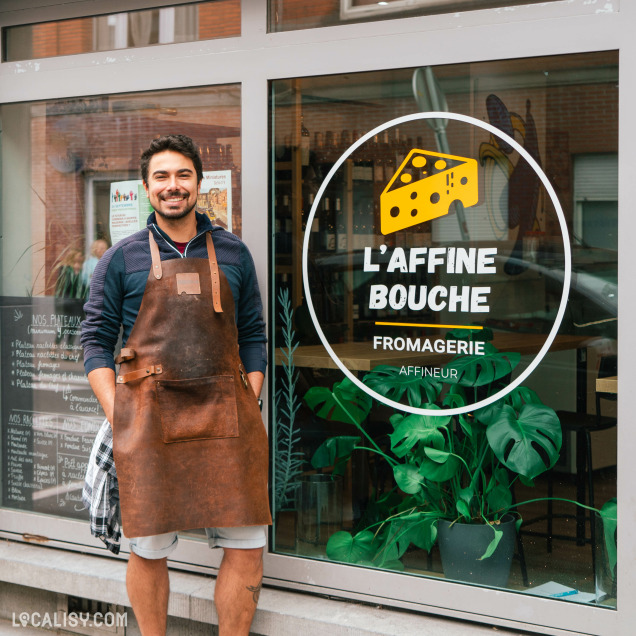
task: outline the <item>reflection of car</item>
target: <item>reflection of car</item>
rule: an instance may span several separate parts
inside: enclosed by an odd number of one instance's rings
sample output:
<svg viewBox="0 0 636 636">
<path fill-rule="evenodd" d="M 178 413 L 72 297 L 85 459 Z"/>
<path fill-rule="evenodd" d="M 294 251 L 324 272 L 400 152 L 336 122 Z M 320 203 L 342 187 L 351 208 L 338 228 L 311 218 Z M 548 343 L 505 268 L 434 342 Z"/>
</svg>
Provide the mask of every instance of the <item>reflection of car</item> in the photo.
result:
<svg viewBox="0 0 636 636">
<path fill-rule="evenodd" d="M 380 264 L 379 271 L 364 271 L 364 251 L 309 254 L 309 280 L 314 308 L 321 324 L 347 323 L 347 311 L 351 312 L 354 330 L 353 339 L 360 339 L 364 331 L 363 322 L 371 323 L 379 318 L 397 317 L 398 312 L 389 310 L 379 311 L 369 310 L 369 289 L 372 284 L 393 285 L 397 283 L 423 285 L 449 284 L 451 275 L 455 286 L 476 284 L 471 275 L 428 274 L 424 266 L 416 274 L 386 273 L 393 249 L 389 248 L 383 255 L 378 249 L 373 249 L 373 262 Z M 495 256 L 497 275 L 491 280 L 485 275 L 480 276 L 478 285 L 491 284 L 493 305 L 489 314 L 471 314 L 470 319 L 477 323 L 490 325 L 500 330 L 512 330 L 546 332 L 556 317 L 562 294 L 564 270 L 562 257 L 538 253 L 535 260 L 512 259 L 506 255 Z M 582 335 L 588 334 L 616 338 L 618 292 L 617 287 L 617 253 L 609 250 L 575 247 L 572 256 L 572 273 L 569 297 L 560 332 Z M 431 311 L 411 312 L 405 309 L 399 312 L 400 319 L 411 318 L 416 322 L 447 322 L 450 314 L 445 312 L 443 320 Z M 512 262 L 514 270 L 523 273 L 513 276 L 504 273 L 504 264 Z M 352 299 L 344 298 L 351 293 Z"/>
<path fill-rule="evenodd" d="M 616 252 L 594 248 L 574 248 L 572 256 L 572 269 L 569 294 L 565 312 L 560 329 L 560 333 L 603 336 L 616 338 L 618 310 L 617 259 Z M 518 259 L 507 259 L 525 270 L 542 278 L 545 291 L 545 309 L 541 311 L 543 320 L 550 323 L 555 319 L 561 298 L 564 278 L 564 269 L 562 259 L 552 262 L 548 259 L 542 259 L 540 254 L 535 263 Z M 523 328 L 524 318 L 539 322 L 542 317 L 520 315 L 509 317 L 515 319 L 518 327 Z M 516 277 L 510 276 L 509 283 L 514 283 Z"/>
</svg>

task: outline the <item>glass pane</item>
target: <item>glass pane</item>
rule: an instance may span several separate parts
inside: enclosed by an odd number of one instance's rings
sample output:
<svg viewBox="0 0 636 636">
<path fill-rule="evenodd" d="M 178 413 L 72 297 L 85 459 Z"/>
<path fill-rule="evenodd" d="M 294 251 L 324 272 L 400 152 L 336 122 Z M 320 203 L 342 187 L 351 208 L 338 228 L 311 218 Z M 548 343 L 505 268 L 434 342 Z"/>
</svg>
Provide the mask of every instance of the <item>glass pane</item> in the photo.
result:
<svg viewBox="0 0 636 636">
<path fill-rule="evenodd" d="M 200 3 L 67 20 L 9 27 L 3 30 L 4 47 L 3 61 L 16 61 L 91 52 L 142 47 L 160 44 L 189 42 L 236 36 L 240 35 L 240 0 L 216 0 Z"/>
<path fill-rule="evenodd" d="M 140 179 L 139 156 L 155 136 L 177 132 L 191 136 L 201 149 L 204 175 L 198 206 L 214 220 L 240 235 L 242 226 L 241 197 L 240 86 L 231 85 L 214 87 L 2 105 L 2 286 L 0 292 L 1 401 L 2 507 L 75 518 L 87 518 L 79 497 L 94 436 L 104 417 L 85 376 L 79 330 L 87 287 L 96 262 L 111 244 L 144 226 L 149 210 Z"/>
<path fill-rule="evenodd" d="M 269 0 L 269 31 L 274 32 L 383 20 L 500 7 L 509 7 L 536 3 L 538 0 L 390 0 L 378 2 L 377 0 L 331 0 L 327 2 L 307 3 L 302 0 Z"/>
<path fill-rule="evenodd" d="M 275 277 L 272 298 L 275 404 L 273 444 L 274 550 L 280 553 L 457 580 L 580 602 L 615 604 L 615 538 L 611 527 L 616 486 L 617 217 L 617 54 L 597 53 L 283 80 L 271 82 L 273 264 Z M 607 535 L 590 510 L 604 507 Z M 446 552 L 454 535 L 460 534 L 460 554 Z M 485 533 L 473 546 L 472 531 Z"/>
</svg>

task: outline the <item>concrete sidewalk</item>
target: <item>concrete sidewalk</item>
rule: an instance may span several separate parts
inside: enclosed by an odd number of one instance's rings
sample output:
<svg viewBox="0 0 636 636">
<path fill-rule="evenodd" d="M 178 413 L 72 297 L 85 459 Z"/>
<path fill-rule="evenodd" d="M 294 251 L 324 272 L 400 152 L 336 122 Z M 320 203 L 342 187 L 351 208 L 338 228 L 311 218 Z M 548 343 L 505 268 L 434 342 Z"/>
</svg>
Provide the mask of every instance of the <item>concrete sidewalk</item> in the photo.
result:
<svg viewBox="0 0 636 636">
<path fill-rule="evenodd" d="M 58 629 L 48 630 L 14 625 L 21 613 L 48 612 L 52 618 L 58 610 L 58 599 L 60 594 L 98 600 L 119 606 L 127 615 L 126 636 L 135 636 L 139 633 L 125 590 L 126 561 L 100 557 L 4 540 L 0 540 L 0 635 L 27 636 L 40 636 L 44 633 L 67 633 Z M 255 636 L 420 636 L 513 635 L 523 632 L 358 603 L 325 598 L 305 593 L 263 587 L 252 631 Z M 168 636 L 194 636 L 216 634 L 217 617 L 213 601 L 215 578 L 204 575 L 172 570 Z M 101 630 L 93 633 L 109 633 Z"/>
</svg>

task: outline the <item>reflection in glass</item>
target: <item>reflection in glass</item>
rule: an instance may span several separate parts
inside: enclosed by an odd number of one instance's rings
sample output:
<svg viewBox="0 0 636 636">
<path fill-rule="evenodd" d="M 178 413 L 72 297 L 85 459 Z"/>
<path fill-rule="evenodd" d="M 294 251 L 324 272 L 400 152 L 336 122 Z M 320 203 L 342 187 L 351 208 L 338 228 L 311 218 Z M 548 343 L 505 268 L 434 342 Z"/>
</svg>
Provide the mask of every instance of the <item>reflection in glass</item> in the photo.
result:
<svg viewBox="0 0 636 636">
<path fill-rule="evenodd" d="M 143 47 L 162 44 L 199 41 L 240 35 L 240 0 L 216 0 L 212 2 L 205 2 L 153 9 L 42 23 L 7 27 L 3 31 L 4 48 L 3 61 L 9 62 L 91 52 Z"/>
<path fill-rule="evenodd" d="M 591 508 L 603 511 L 604 523 L 612 524 L 611 502 L 616 493 L 617 218 L 617 56 L 603 53 L 272 81 L 272 247 L 275 281 L 272 293 L 275 405 L 273 490 L 287 495 L 275 497 L 274 549 L 279 552 L 429 576 L 459 577 L 444 570 L 438 539 L 443 520 L 487 530 L 480 555 L 489 560 L 503 546 L 500 531 L 509 513 L 519 526 L 503 578 L 481 580 L 469 565 L 466 581 L 558 598 L 563 602 L 597 600 L 595 577 L 602 563 L 597 550 L 608 533 L 599 531 Z M 332 531 L 323 550 L 295 540 L 304 521 L 302 482 L 338 475 L 342 480 L 342 526 Z M 496 127 L 501 136 L 459 120 L 403 120 L 367 136 L 388 121 L 419 112 L 434 101 Z M 573 273 L 568 298 L 563 297 L 568 244 Z M 560 327 L 540 360 L 536 360 L 560 315 Z M 346 376 L 327 353 L 323 341 L 349 372 Z M 307 289 L 300 271 L 304 250 L 307 262 Z M 432 415 L 434 409 L 457 409 L 455 415 Z M 511 392 L 506 388 L 524 373 L 524 380 Z M 612 591 L 599 603 L 616 605 Z M 547 178 L 544 183 L 532 164 L 540 165 Z M 429 412 L 404 413 L 400 405 Z M 340 160 L 356 140 L 357 148 Z"/>
<path fill-rule="evenodd" d="M 390 0 L 379 2 L 375 0 L 342 0 L 330 3 L 313 3 L 309 5 L 301 0 L 269 0 L 270 25 L 268 29 L 272 32 L 321 27 L 342 24 L 419 16 L 500 7 L 509 7 L 535 3 L 538 0 Z"/>
<path fill-rule="evenodd" d="M 199 209 L 240 235 L 242 228 L 241 202 L 240 87 L 229 85 L 210 88 L 92 97 L 2 106 L 2 279 L 0 302 L 0 349 L 2 353 L 1 503 L 3 507 L 73 518 L 88 518 L 80 497 L 88 457 L 103 414 L 84 373 L 82 348 L 79 339 L 83 307 L 96 263 L 112 243 L 144 226 L 150 210 L 139 175 L 139 156 L 156 135 L 181 132 L 192 137 L 201 150 L 205 183 L 198 201 Z"/>
</svg>

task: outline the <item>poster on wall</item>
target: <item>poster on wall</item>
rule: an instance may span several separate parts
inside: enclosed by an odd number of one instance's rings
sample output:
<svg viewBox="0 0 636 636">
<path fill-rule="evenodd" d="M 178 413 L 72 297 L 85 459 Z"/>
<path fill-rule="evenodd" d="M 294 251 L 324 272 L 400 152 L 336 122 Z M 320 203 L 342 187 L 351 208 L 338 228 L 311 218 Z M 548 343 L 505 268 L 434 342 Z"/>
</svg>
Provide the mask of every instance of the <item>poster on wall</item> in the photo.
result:
<svg viewBox="0 0 636 636">
<path fill-rule="evenodd" d="M 232 230 L 232 204 L 231 197 L 232 193 L 231 170 L 224 170 L 222 171 L 204 171 L 199 195 L 197 201 L 197 207 L 198 211 L 208 216 L 213 224 L 220 226 L 231 232 Z"/>
<path fill-rule="evenodd" d="M 146 226 L 147 218 L 153 211 L 141 180 L 130 180 L 111 183 L 110 193 L 109 222 L 112 245 Z M 220 226 L 231 232 L 232 228 L 232 193 L 231 170 L 224 171 L 204 171 L 199 194 L 197 198 L 197 210 L 208 216 L 213 224 Z"/>
<path fill-rule="evenodd" d="M 109 213 L 109 221 L 111 240 L 113 245 L 122 239 L 145 227 L 148 215 L 153 211 L 141 180 L 130 180 L 111 183 Z"/>
</svg>

